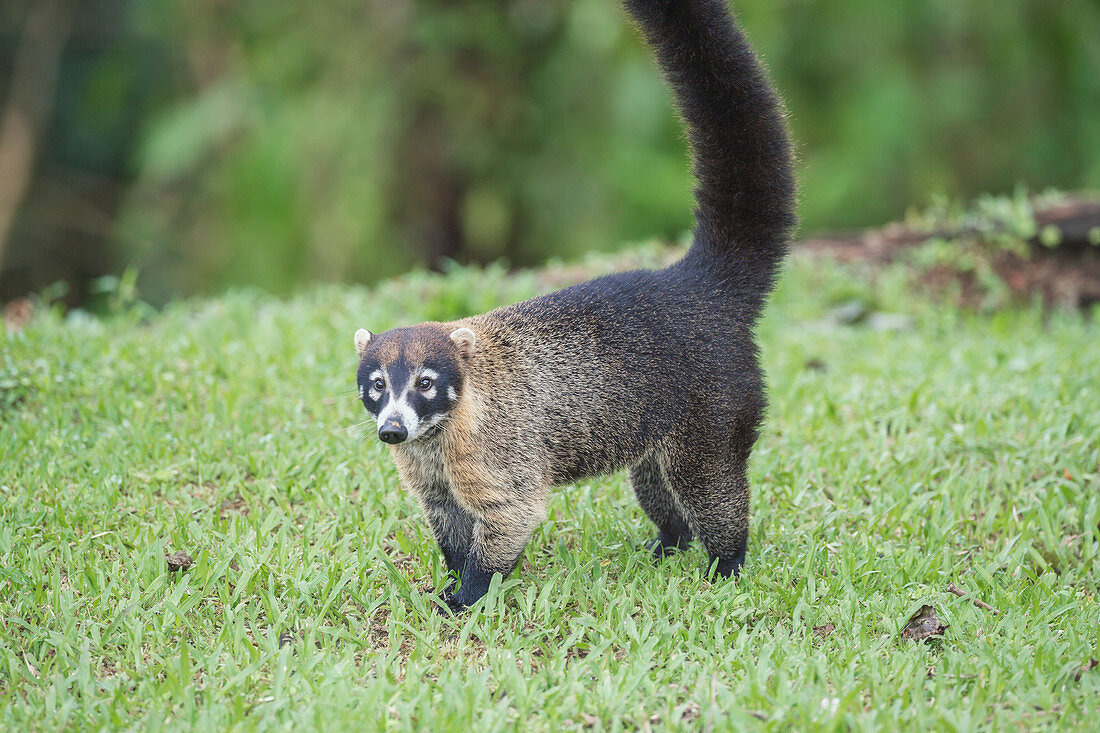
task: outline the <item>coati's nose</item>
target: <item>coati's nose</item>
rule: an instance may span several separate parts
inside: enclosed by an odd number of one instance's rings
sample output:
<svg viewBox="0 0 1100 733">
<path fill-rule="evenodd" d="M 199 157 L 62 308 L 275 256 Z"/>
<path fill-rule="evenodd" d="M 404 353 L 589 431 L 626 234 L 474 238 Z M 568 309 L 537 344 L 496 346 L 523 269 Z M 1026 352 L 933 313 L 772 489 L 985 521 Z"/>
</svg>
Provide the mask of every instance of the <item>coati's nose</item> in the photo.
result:
<svg viewBox="0 0 1100 733">
<path fill-rule="evenodd" d="M 388 421 L 379 431 L 379 438 L 384 442 L 390 444 L 397 444 L 406 440 L 408 433 L 405 427 L 396 421 Z"/>
</svg>

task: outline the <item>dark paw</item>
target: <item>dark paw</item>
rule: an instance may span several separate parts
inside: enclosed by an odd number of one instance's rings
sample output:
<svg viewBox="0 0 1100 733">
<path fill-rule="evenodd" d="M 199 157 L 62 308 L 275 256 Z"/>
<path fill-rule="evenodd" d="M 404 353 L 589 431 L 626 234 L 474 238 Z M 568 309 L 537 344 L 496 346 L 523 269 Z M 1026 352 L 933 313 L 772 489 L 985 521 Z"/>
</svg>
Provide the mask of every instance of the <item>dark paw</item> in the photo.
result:
<svg viewBox="0 0 1100 733">
<path fill-rule="evenodd" d="M 646 543 L 646 548 L 649 549 L 657 560 L 664 559 L 676 553 L 687 549 L 691 540 L 690 536 L 682 536 L 670 538 L 662 534 Z"/>
<path fill-rule="evenodd" d="M 456 615 L 465 611 L 478 599 L 470 598 L 470 594 L 461 590 L 455 591 L 456 582 L 452 579 L 441 590 L 437 588 L 436 592 L 439 598 L 444 602 L 444 606 L 436 605 L 436 610 L 443 615 Z"/>
<path fill-rule="evenodd" d="M 493 573 L 484 570 L 476 558 L 469 558 L 463 571 L 458 590 L 454 592 L 450 592 L 454 586 L 453 581 L 440 596 L 452 615 L 460 613 L 472 606 L 488 592 Z"/>
<path fill-rule="evenodd" d="M 737 556 L 730 558 L 718 557 L 717 561 L 712 557 L 710 566 L 716 574 L 724 578 L 738 577 L 745 558 L 744 551 Z"/>
<path fill-rule="evenodd" d="M 467 610 L 468 606 L 454 599 L 453 596 L 442 597 L 443 605 L 435 605 L 436 612 L 445 616 L 455 616 Z"/>
</svg>

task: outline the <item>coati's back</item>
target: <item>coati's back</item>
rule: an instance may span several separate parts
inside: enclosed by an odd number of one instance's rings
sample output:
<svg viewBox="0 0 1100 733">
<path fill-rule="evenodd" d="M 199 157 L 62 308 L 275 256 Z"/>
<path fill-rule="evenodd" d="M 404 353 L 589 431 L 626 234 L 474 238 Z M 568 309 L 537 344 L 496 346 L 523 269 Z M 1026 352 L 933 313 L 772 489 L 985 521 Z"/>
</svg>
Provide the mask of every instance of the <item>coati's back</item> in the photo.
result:
<svg viewBox="0 0 1100 733">
<path fill-rule="evenodd" d="M 763 407 L 756 397 L 761 388 L 751 341 L 752 317 L 709 275 L 682 263 L 666 270 L 618 273 L 456 323 L 449 327 L 469 326 L 481 335 L 481 348 L 470 357 L 468 375 L 480 394 L 493 396 L 481 413 L 486 425 L 513 425 L 513 433 L 502 437 L 502 446 L 530 441 L 527 451 L 531 460 L 545 462 L 556 485 L 617 470 L 632 463 L 673 433 L 688 427 L 708 437 L 708 416 L 716 409 L 727 413 L 734 400 L 752 399 L 754 411 Z M 501 394 L 513 398 L 523 394 L 522 400 L 501 402 Z M 511 356 L 501 360 L 499 346 Z M 498 368 L 502 361 L 510 365 L 508 371 Z"/>
<path fill-rule="evenodd" d="M 698 535 L 723 574 L 735 573 L 743 561 L 748 531 L 747 457 L 756 437 L 765 397 L 752 330 L 779 271 L 794 221 L 794 180 L 790 148 L 781 107 L 750 47 L 721 0 L 626 0 L 625 5 L 655 52 L 686 123 L 697 181 L 694 242 L 682 260 L 667 269 L 615 274 L 451 324 L 424 324 L 379 335 L 357 331 L 360 391 L 368 411 L 379 420 L 381 438 L 393 444 L 403 482 L 418 496 L 451 569 L 460 574 L 462 587 L 447 598 L 452 609 L 483 595 L 492 572 L 509 572 L 544 508 L 548 486 L 627 467 L 640 502 L 658 528 L 655 553 L 676 550 Z M 404 415 L 417 429 L 404 431 Z"/>
</svg>

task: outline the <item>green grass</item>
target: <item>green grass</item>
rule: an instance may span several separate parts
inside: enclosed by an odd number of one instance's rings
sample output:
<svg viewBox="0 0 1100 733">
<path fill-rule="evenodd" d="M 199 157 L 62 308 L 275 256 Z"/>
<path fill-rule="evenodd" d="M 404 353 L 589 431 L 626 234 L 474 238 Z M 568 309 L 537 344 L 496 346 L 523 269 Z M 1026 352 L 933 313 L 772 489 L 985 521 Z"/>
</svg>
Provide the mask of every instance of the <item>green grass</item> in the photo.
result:
<svg viewBox="0 0 1100 733">
<path fill-rule="evenodd" d="M 901 269 L 868 276 L 796 257 L 760 331 L 771 385 L 771 413 L 752 463 L 754 520 L 748 564 L 738 582 L 707 582 L 700 548 L 657 565 L 640 546 L 652 534 L 622 474 L 560 489 L 525 554 L 521 572 L 494 588 L 481 610 L 452 620 L 436 614 L 427 592 L 443 572 L 429 533 L 355 399 L 353 331 L 465 314 L 532 295 L 564 275 L 458 269 L 445 276 L 413 275 L 375 289 L 325 287 L 284 302 L 251 292 L 176 304 L 159 313 L 121 305 L 106 319 L 41 312 L 22 332 L 0 336 L 0 723 L 6 730 L 76 728 L 271 728 L 493 730 L 512 728 L 854 730 L 1091 729 L 1100 710 L 1100 670 L 1078 671 L 1100 652 L 1100 316 L 1020 308 L 985 315 L 960 311 L 912 293 Z M 899 331 L 836 323 L 829 312 L 852 299 L 875 311 L 908 315 Z M 930 604 L 949 626 L 943 639 L 914 643 L 898 633 L 921 604 Z M 1002 612 L 995 616 L 947 592 L 948 583 L 959 584 Z M 168 573 L 165 554 L 189 551 L 196 564 L 183 573 Z M 611 261 L 597 258 L 567 272 L 606 270 Z"/>
</svg>

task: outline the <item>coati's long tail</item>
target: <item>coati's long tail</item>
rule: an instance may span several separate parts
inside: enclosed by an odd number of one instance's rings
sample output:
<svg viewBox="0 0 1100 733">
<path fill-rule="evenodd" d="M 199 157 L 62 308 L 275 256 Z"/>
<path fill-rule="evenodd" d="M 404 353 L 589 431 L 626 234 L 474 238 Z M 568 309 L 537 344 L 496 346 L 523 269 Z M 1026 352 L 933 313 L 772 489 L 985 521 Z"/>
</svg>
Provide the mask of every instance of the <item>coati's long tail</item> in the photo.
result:
<svg viewBox="0 0 1100 733">
<path fill-rule="evenodd" d="M 795 183 L 790 143 L 781 105 L 751 47 L 735 23 L 723 0 L 625 0 L 626 6 L 654 50 L 686 122 L 693 153 L 693 166 L 697 180 L 695 241 L 688 258 L 701 258 L 746 296 L 747 304 L 760 305 L 770 290 L 787 249 L 790 233 L 795 223 Z"/>
</svg>

